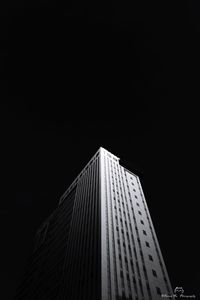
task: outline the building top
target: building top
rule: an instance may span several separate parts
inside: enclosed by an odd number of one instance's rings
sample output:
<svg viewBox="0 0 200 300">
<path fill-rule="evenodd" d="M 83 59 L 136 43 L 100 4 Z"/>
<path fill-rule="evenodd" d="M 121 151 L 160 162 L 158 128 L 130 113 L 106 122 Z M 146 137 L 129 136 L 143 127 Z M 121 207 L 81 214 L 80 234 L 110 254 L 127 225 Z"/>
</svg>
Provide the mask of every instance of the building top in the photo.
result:
<svg viewBox="0 0 200 300">
<path fill-rule="evenodd" d="M 93 162 L 100 154 L 103 151 L 107 153 L 109 157 L 114 159 L 114 160 L 118 162 L 121 159 L 119 158 L 110 152 L 105 149 L 106 148 L 100 147 L 96 153 L 94 155 L 83 169 L 71 184 L 64 193 L 61 197 L 59 203 L 60 205 L 70 191 L 74 188 L 78 181 L 82 176 L 84 173 Z"/>
</svg>

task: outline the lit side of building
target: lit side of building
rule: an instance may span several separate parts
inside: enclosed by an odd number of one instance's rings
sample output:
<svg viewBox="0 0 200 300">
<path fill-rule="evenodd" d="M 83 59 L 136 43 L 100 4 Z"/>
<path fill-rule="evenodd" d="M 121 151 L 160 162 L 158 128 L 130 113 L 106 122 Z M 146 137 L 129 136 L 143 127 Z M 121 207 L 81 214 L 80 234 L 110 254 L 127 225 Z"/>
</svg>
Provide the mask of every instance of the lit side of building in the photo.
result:
<svg viewBox="0 0 200 300">
<path fill-rule="evenodd" d="M 101 149 L 100 157 L 101 173 L 101 250 L 102 259 L 101 261 L 102 287 L 102 299 L 138 299 L 151 300 L 161 299 L 161 294 L 173 294 L 166 269 L 159 246 L 148 209 L 139 179 L 136 175 L 126 169 L 119 164 L 119 159 L 104 149 Z"/>
</svg>

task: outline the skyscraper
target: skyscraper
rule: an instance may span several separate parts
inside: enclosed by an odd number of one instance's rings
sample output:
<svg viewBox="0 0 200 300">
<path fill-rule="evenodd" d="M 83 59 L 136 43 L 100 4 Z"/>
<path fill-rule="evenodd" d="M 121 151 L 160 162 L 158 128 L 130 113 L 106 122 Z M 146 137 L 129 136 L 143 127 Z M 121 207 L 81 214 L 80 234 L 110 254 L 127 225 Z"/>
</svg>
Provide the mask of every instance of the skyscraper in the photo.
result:
<svg viewBox="0 0 200 300">
<path fill-rule="evenodd" d="M 119 158 L 104 149 L 100 148 L 66 191 L 60 199 L 58 207 L 42 225 L 37 233 L 35 248 L 23 283 L 18 292 L 17 299 L 60 300 L 68 299 L 73 300 L 85 299 L 90 300 L 132 300 L 154 300 L 161 299 L 161 294 L 173 294 L 168 276 L 150 216 L 139 179 L 136 175 L 120 165 Z"/>
</svg>

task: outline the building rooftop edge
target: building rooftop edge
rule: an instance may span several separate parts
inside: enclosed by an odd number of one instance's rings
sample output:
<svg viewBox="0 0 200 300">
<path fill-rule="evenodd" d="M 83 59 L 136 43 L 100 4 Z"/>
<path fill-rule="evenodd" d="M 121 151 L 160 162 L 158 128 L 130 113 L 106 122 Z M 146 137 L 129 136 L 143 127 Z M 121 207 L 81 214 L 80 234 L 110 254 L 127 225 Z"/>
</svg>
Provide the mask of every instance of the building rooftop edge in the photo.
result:
<svg viewBox="0 0 200 300">
<path fill-rule="evenodd" d="M 60 198 L 59 204 L 62 203 L 62 202 L 66 196 L 73 188 L 77 183 L 80 178 L 91 163 L 95 158 L 96 157 L 101 153 L 101 151 L 108 153 L 108 155 L 112 155 L 118 162 L 120 159 L 120 158 L 113 154 L 109 151 L 104 148 L 105 147 L 100 146 L 98 149 L 86 165 L 76 177 L 74 180 L 65 191 Z M 137 175 L 125 168 L 125 169 L 131 173 L 135 176 L 137 176 Z M 122 167 L 124 168 L 123 165 Z"/>
<path fill-rule="evenodd" d="M 76 177 L 73 182 L 72 182 L 61 196 L 59 200 L 59 202 L 58 206 L 60 205 L 67 195 L 73 188 L 77 183 L 79 179 L 83 174 L 95 157 L 99 157 L 98 156 L 102 150 L 113 156 L 118 160 L 120 160 L 120 158 L 116 156 L 109 151 L 104 148 L 105 147 L 100 146 L 93 156 L 91 158 L 84 168 L 81 171 Z M 53 211 L 48 218 L 43 222 L 42 223 L 39 228 L 38 231 L 41 229 L 46 222 L 47 221 L 51 218 L 54 213 Z M 126 171 L 137 177 L 138 177 L 138 175 L 129 170 L 125 167 L 122 165 L 121 165 Z"/>
</svg>

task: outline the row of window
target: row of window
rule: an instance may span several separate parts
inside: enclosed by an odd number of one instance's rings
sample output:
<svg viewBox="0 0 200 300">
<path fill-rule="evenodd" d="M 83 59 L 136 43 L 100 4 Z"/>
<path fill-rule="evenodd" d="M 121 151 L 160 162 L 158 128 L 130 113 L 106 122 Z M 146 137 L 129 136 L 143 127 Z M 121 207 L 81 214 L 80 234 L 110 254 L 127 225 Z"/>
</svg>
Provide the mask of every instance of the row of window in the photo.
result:
<svg viewBox="0 0 200 300">
<path fill-rule="evenodd" d="M 125 259 L 125 263 L 126 271 L 128 275 L 127 282 L 129 291 L 131 294 L 131 287 L 129 279 L 129 269 L 127 257 L 127 252 L 125 240 L 125 233 L 127 238 L 128 244 L 128 250 L 130 254 L 131 258 L 132 257 L 131 253 L 130 244 L 130 240 L 128 230 L 128 224 L 126 218 L 123 225 L 122 215 L 122 211 L 124 216 L 126 216 L 125 206 L 127 206 L 127 211 L 128 209 L 128 204 L 126 203 L 122 193 L 122 186 L 119 178 L 119 185 L 117 178 L 115 178 L 116 184 L 115 186 L 114 183 L 113 171 L 112 174 L 112 178 L 113 192 L 116 193 L 114 197 L 115 204 L 114 205 L 115 213 L 116 225 L 117 235 L 117 239 L 119 255 L 119 261 L 121 270 L 120 275 L 121 273 L 121 279 L 122 289 L 124 289 L 125 279 L 122 274 L 123 274 L 122 269 L 121 250 L 120 243 L 119 228 L 118 219 L 119 219 L 121 230 L 122 238 L 123 254 Z M 117 210 L 117 206 L 118 208 L 119 215 L 118 216 Z M 124 201 L 120 200 L 120 196 Z M 123 229 L 124 225 L 125 223 L 125 229 L 124 227 Z M 115 171 L 115 175 L 117 175 L 116 173 Z M 117 201 L 116 199 L 117 196 Z M 129 217 L 130 219 L 130 214 Z"/>
<path fill-rule="evenodd" d="M 155 270 L 153 269 L 152 268 L 152 273 L 154 277 L 157 277 L 157 274 Z M 161 292 L 161 291 L 159 287 L 156 287 L 157 292 L 160 296 Z M 150 248 L 150 246 L 149 242 L 145 241 L 146 247 Z M 148 254 L 150 255 L 148 256 L 150 261 L 153 261 L 153 259 L 152 255 Z M 147 232 L 144 230 L 142 231 L 145 236 L 147 236 Z M 142 213 L 139 209 L 138 211 L 139 215 L 142 215 Z M 129 275 L 128 274 L 127 279 L 129 283 L 130 279 Z M 140 220 L 141 224 L 144 225 L 144 221 L 142 220 Z M 140 206 L 140 205 L 137 201 L 136 204 L 139 208 Z M 138 199 L 137 195 L 134 195 L 135 199 Z M 119 208 L 119 211 L 121 215 L 121 208 Z M 120 240 L 118 238 L 118 244 L 120 244 Z M 123 273 L 121 269 L 121 276 L 123 276 Z M 119 230 L 118 226 L 116 227 L 117 231 Z M 125 249 L 125 244 L 123 241 L 123 245 Z M 133 188 L 133 191 L 136 192 L 135 188 Z M 124 216 L 125 214 L 125 210 L 123 210 Z M 131 183 L 134 187 L 134 183 L 132 182 Z M 122 220 L 120 217 L 120 219 L 122 225 Z M 125 263 L 127 258 L 125 256 Z M 119 195 L 119 193 L 117 190 L 117 194 Z M 121 253 L 119 257 L 120 259 L 121 257 Z M 122 228 L 122 233 L 124 232 Z M 121 186 L 120 189 L 122 192 Z M 128 183 L 127 181 L 127 185 L 128 187 Z M 115 192 L 114 188 L 113 191 Z M 119 186 L 117 185 L 116 185 L 117 187 Z M 127 234 L 129 233 L 127 232 L 126 232 Z M 116 205 L 115 208 L 116 210 Z M 128 205 L 127 208 L 128 210 Z M 126 225 L 126 220 L 125 223 Z M 113 184 L 114 186 L 114 183 Z M 122 194 L 121 195 L 122 197 Z M 130 245 L 129 246 L 130 248 Z M 150 288 L 149 289 L 150 291 Z"/>
<path fill-rule="evenodd" d="M 152 268 L 152 273 L 154 277 L 157 277 L 157 274 L 155 270 L 153 269 Z M 153 261 L 153 259 L 152 255 L 149 254 L 149 260 Z M 150 244 L 146 241 L 146 246 L 150 248 Z M 142 234 L 147 235 L 146 231 L 144 229 Z M 142 213 L 139 209 L 138 211 L 139 215 L 142 215 Z M 139 208 L 140 206 L 140 205 L 137 201 L 136 204 Z M 142 221 L 141 219 L 141 224 L 144 225 L 143 219 Z M 127 278 L 128 282 L 130 280 L 129 275 Z M 135 198 L 138 199 L 137 195 L 134 195 Z M 118 238 L 118 244 L 120 244 L 120 240 Z M 121 208 L 119 208 L 119 212 L 121 213 Z M 123 241 L 123 245 L 125 249 L 125 244 Z M 133 188 L 133 191 L 136 192 L 135 188 Z M 121 274 L 123 277 L 123 273 L 121 270 Z M 120 217 L 120 219 L 122 225 L 122 220 Z M 131 182 L 132 185 L 135 185 L 133 184 L 135 183 Z M 120 189 L 122 192 L 121 186 Z M 114 192 L 115 192 L 114 188 L 113 191 Z M 119 194 L 118 190 L 117 193 L 118 194 Z M 123 211 L 124 213 L 125 215 L 125 211 Z M 158 290 L 159 292 L 161 291 L 159 290 Z M 115 208 L 116 210 L 116 205 Z M 126 225 L 126 220 L 125 223 Z M 117 229 L 118 231 L 118 226 Z M 122 232 L 123 234 L 123 229 Z M 114 186 L 114 183 L 113 184 Z M 118 188 L 118 185 L 117 186 Z M 121 195 L 122 197 L 122 194 Z M 130 245 L 129 246 L 130 248 Z"/>
<path fill-rule="evenodd" d="M 148 280 L 146 268 L 144 260 L 144 255 L 143 255 L 141 243 L 139 234 L 137 226 L 136 227 L 136 232 L 137 240 L 139 245 L 141 258 L 143 266 L 143 269 L 145 277 L 146 285 L 148 294 L 150 299 L 152 299 L 151 294 L 151 293 Z M 126 174 L 125 175 L 128 191 L 131 207 L 132 212 L 135 225 L 137 224 L 136 219 L 135 213 L 134 211 L 132 199 L 130 191 L 130 186 L 129 186 Z M 139 209 L 137 214 L 142 215 L 142 213 Z M 146 231 L 144 229 L 142 234 L 147 235 Z M 143 289 L 141 284 L 140 288 L 143 295 Z M 135 199 L 138 199 L 137 195 L 134 195 Z M 137 206 L 141 206 L 140 205 L 137 201 L 136 204 Z M 134 188 L 133 187 L 133 191 L 136 192 L 136 189 Z M 141 224 L 144 224 L 143 220 L 141 220 Z M 138 269 L 140 267 L 136 265 Z M 131 181 L 132 185 L 134 185 L 133 182 L 132 183 Z M 138 275 L 139 274 L 139 270 L 138 271 Z"/>
<path fill-rule="evenodd" d="M 150 219 L 148 211 L 145 204 L 145 201 L 142 194 L 141 189 L 139 184 L 139 188 L 141 196 L 142 201 L 144 205 L 144 210 L 145 208 L 146 215 L 149 225 L 149 226 L 152 236 L 156 251 L 159 262 L 163 275 L 164 280 L 168 291 L 170 294 L 170 291 L 167 279 L 165 275 L 165 271 L 164 270 L 162 261 L 160 255 L 159 250 L 157 246 L 157 242 L 156 242 L 152 228 Z"/>
<path fill-rule="evenodd" d="M 137 253 L 136 251 L 134 239 L 133 234 L 131 234 L 132 241 L 133 245 L 134 254 L 136 259 L 136 268 L 138 275 L 137 277 L 139 278 L 139 287 L 141 291 L 141 293 L 144 297 L 143 291 L 143 288 L 141 283 L 140 270 L 137 257 Z M 137 226 L 135 221 L 135 227 L 136 231 L 138 231 Z M 133 270 L 133 264 L 132 266 L 132 272 Z M 129 217 L 129 222 L 130 220 L 130 215 Z M 137 284 L 135 283 L 134 283 L 135 285 Z"/>
<path fill-rule="evenodd" d="M 156 291 L 158 295 L 161 295 L 161 289 L 158 287 L 156 287 Z M 152 273 L 154 277 L 157 277 L 157 274 L 155 270 L 153 269 L 152 268 Z M 153 261 L 153 259 L 152 255 L 149 254 L 148 256 L 150 261 Z M 146 241 L 145 243 L 148 248 L 150 248 L 150 244 Z M 144 225 L 144 221 L 142 220 L 140 220 L 141 224 Z M 144 230 L 143 229 L 143 234 L 146 235 L 146 231 Z M 140 206 L 138 202 L 136 202 L 136 205 L 139 207 Z M 141 215 L 143 214 L 139 211 L 137 212 Z M 150 288 L 148 283 L 148 289 L 150 292 Z M 133 191 L 136 192 L 135 188 L 133 188 Z M 144 206 L 146 213 L 147 213 L 147 212 L 145 206 Z M 131 180 L 133 180 L 133 177 L 130 177 Z M 132 182 L 131 183 L 134 187 L 134 183 Z M 137 196 L 135 195 L 134 196 L 137 200 Z M 147 219 L 149 220 L 148 215 L 148 213 L 147 215 Z"/>
</svg>

